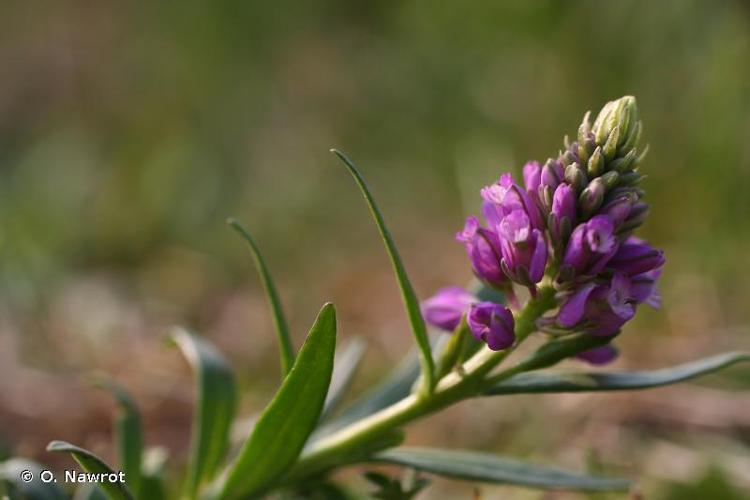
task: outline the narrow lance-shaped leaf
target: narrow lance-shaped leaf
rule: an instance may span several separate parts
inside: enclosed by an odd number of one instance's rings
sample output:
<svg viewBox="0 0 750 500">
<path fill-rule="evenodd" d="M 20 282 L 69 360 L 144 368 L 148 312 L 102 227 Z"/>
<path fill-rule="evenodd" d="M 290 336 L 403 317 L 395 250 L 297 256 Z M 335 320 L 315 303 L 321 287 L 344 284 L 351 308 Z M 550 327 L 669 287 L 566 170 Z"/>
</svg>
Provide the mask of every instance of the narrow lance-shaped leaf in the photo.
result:
<svg viewBox="0 0 750 500">
<path fill-rule="evenodd" d="M 321 418 L 322 419 L 326 418 L 334 410 L 346 393 L 352 382 L 362 359 L 365 349 L 365 341 L 360 338 L 354 338 L 336 353 L 334 361 L 334 367 L 331 382 L 325 402 Z"/>
<path fill-rule="evenodd" d="M 284 380 L 281 387 L 259 418 L 251 435 L 243 446 L 236 460 L 230 468 L 218 495 L 220 499 L 231 499 L 258 496 L 268 489 L 289 467 L 293 465 L 320 416 L 331 379 L 335 352 L 336 326 L 335 310 L 332 304 L 326 304 L 321 310 L 300 351 L 290 372 Z"/>
<path fill-rule="evenodd" d="M 366 201 L 383 240 L 391 260 L 406 308 L 414 337 L 420 352 L 420 360 L 425 388 L 429 393 L 435 387 L 435 368 L 425 324 L 420 309 L 418 300 L 406 272 L 392 237 L 385 223 L 382 215 L 362 176 L 352 161 L 340 151 L 333 149 L 331 151 L 343 161 L 359 187 Z"/>
<path fill-rule="evenodd" d="M 404 447 L 379 453 L 373 457 L 373 461 L 401 465 L 443 476 L 461 479 L 491 483 L 510 484 L 533 488 L 593 491 L 612 490 L 627 490 L 632 485 L 628 480 L 593 476 L 571 472 L 559 468 L 532 464 L 481 452 L 448 450 L 425 448 L 410 448 Z"/>
<path fill-rule="evenodd" d="M 12 458 L 0 463 L 0 499 L 5 495 L 12 499 L 17 498 L 39 500 L 64 500 L 68 498 L 64 491 L 54 482 L 43 482 L 40 478 L 41 473 L 48 469 L 39 463 L 23 458 Z M 31 480 L 27 482 L 28 477 L 22 475 L 30 472 Z"/>
<path fill-rule="evenodd" d="M 130 395 L 118 384 L 114 381 L 105 377 L 94 381 L 95 385 L 109 391 L 117 401 L 120 408 L 118 414 L 115 418 L 115 442 L 120 458 L 120 464 L 125 475 L 130 489 L 137 496 L 139 495 L 141 480 L 141 460 L 143 452 L 143 437 L 141 419 L 137 406 Z"/>
<path fill-rule="evenodd" d="M 190 455 L 188 474 L 186 481 L 186 495 L 190 498 L 195 498 L 201 486 L 213 478 L 226 455 L 230 427 L 234 417 L 236 402 L 235 383 L 231 367 L 224 357 L 208 342 L 183 329 L 176 328 L 171 337 L 174 342 L 180 349 L 195 373 L 197 381 L 197 394 L 196 407 L 193 420 Z"/>
<path fill-rule="evenodd" d="M 750 361 L 750 353 L 730 352 L 686 363 L 669 368 L 650 371 L 620 372 L 556 373 L 521 373 L 486 390 L 484 394 L 488 396 L 496 395 L 534 393 L 581 392 L 631 390 L 657 387 L 676 383 L 702 376 L 740 362 Z"/>
<path fill-rule="evenodd" d="M 294 361 L 295 354 L 286 320 L 278 293 L 268 267 L 263 257 L 257 244 L 250 234 L 237 220 L 230 218 L 227 222 L 248 244 L 252 254 L 255 265 L 265 291 L 270 306 L 279 344 L 282 378 L 287 375 Z"/>
<path fill-rule="evenodd" d="M 101 475 L 98 477 L 104 477 L 98 483 L 102 491 L 112 500 L 132 500 L 133 496 L 127 487 L 125 483 L 118 480 L 111 480 L 120 474 L 115 471 L 100 458 L 96 455 L 89 451 L 66 442 L 60 441 L 53 441 L 48 445 L 47 450 L 53 452 L 70 453 L 74 459 L 83 469 L 87 473 Z"/>
</svg>

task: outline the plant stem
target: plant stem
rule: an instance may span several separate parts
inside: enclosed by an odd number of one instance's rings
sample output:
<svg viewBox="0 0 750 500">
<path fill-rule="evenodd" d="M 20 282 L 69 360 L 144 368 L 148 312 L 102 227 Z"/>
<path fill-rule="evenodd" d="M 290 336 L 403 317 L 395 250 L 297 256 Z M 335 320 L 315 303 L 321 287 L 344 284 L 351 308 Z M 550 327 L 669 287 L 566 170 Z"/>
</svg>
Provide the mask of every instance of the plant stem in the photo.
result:
<svg viewBox="0 0 750 500">
<path fill-rule="evenodd" d="M 529 300 L 523 309 L 515 315 L 515 332 L 517 341 L 512 348 L 496 352 L 485 348 L 477 353 L 465 363 L 462 375 L 454 372 L 441 379 L 432 394 L 412 394 L 394 404 L 356 422 L 319 441 L 296 464 L 287 477 L 286 481 L 297 481 L 321 472 L 335 466 L 351 462 L 350 458 L 355 455 L 360 458 L 365 454 L 373 451 L 371 445 L 378 442 L 380 436 L 422 416 L 432 413 L 461 400 L 476 396 L 481 391 L 487 375 L 504 360 L 532 333 L 536 330 L 536 320 L 545 312 L 554 306 L 554 289 L 550 286 L 542 286 L 538 291 L 537 297 Z M 500 374 L 509 377 L 517 372 L 518 367 L 514 367 Z"/>
</svg>

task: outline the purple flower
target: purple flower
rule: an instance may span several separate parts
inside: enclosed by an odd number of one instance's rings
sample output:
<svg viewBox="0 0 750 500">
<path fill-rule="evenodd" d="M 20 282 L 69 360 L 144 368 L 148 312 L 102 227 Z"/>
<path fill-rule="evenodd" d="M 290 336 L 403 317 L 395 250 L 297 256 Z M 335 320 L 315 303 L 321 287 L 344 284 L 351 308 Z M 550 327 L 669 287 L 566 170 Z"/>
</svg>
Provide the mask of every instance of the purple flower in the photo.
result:
<svg viewBox="0 0 750 500">
<path fill-rule="evenodd" d="M 453 286 L 439 289 L 436 294 L 421 303 L 421 309 L 423 317 L 427 323 L 439 329 L 452 332 L 459 324 L 463 315 L 467 313 L 471 305 L 476 299 L 471 293 L 460 287 Z"/>
<path fill-rule="evenodd" d="M 608 216 L 616 228 L 618 228 L 623 224 L 630 214 L 634 204 L 635 204 L 635 199 L 633 193 L 626 193 L 613 199 L 601 207 L 599 213 Z"/>
<path fill-rule="evenodd" d="M 524 185 L 529 195 L 538 206 L 540 206 L 539 192 L 539 188 L 541 184 L 541 174 L 542 168 L 538 161 L 531 161 L 524 164 L 523 171 Z"/>
<path fill-rule="evenodd" d="M 507 348 L 511 346 L 515 340 L 514 327 L 514 319 L 509 309 L 506 308 L 501 305 L 490 302 L 481 302 L 473 304 L 467 317 L 467 322 L 471 332 L 477 339 L 485 342 L 491 350 L 499 350 Z"/>
<path fill-rule="evenodd" d="M 523 285 L 531 287 L 540 281 L 543 277 L 547 260 L 547 245 L 543 233 L 538 229 L 534 228 L 525 211 L 521 209 L 516 209 L 504 217 L 500 223 L 499 230 L 502 258 L 501 265 L 507 276 L 512 280 Z"/>
<path fill-rule="evenodd" d="M 543 223 L 538 206 L 534 203 L 528 192 L 516 184 L 510 174 L 506 173 L 502 175 L 499 182 L 481 189 L 481 195 L 484 201 L 482 209 L 488 223 L 491 228 L 500 224 L 504 217 L 516 210 L 520 210 L 525 213 L 534 229 L 543 229 Z"/>
<path fill-rule="evenodd" d="M 661 296 L 656 286 L 656 283 L 661 274 L 661 269 L 655 269 L 635 276 L 631 278 L 631 293 L 634 300 L 638 303 L 645 303 L 657 310 L 661 305 Z"/>
<path fill-rule="evenodd" d="M 562 263 L 560 277 L 565 281 L 575 276 L 593 276 L 602 271 L 607 263 L 617 250 L 618 244 L 611 219 L 605 215 L 597 215 L 586 222 L 578 225 L 573 232 L 568 243 Z"/>
<path fill-rule="evenodd" d="M 582 286 L 568 297 L 566 301 L 561 305 L 557 318 L 557 323 L 564 328 L 580 328 L 593 335 L 605 336 L 614 335 L 628 321 L 635 315 L 635 301 L 630 279 L 621 274 L 615 274 L 609 283 L 601 285 L 590 283 Z"/>
<path fill-rule="evenodd" d="M 609 363 L 616 359 L 619 353 L 616 347 L 610 344 L 598 347 L 578 353 L 575 357 L 594 365 L 601 365 Z"/>
<path fill-rule="evenodd" d="M 455 236 L 457 240 L 464 243 L 473 269 L 478 278 L 498 288 L 504 288 L 509 282 L 501 267 L 501 250 L 498 235 L 493 231 L 480 227 L 479 221 L 474 217 L 468 217 L 464 229 Z"/>
<path fill-rule="evenodd" d="M 642 240 L 631 236 L 623 243 L 619 247 L 616 252 L 609 261 L 608 266 L 630 277 L 652 271 L 661 267 L 665 262 L 663 252 L 652 247 Z"/>
<path fill-rule="evenodd" d="M 569 184 L 561 183 L 556 189 L 553 196 L 549 222 L 549 228 L 551 239 L 553 243 L 561 242 L 567 239 L 576 222 L 576 201 L 577 197 L 574 189 Z"/>
<path fill-rule="evenodd" d="M 534 161 L 526 163 L 523 168 L 524 185 L 530 197 L 544 213 L 548 213 L 550 209 L 553 194 L 564 177 L 564 170 L 562 166 L 559 162 L 550 159 L 542 167 L 538 162 Z"/>
</svg>

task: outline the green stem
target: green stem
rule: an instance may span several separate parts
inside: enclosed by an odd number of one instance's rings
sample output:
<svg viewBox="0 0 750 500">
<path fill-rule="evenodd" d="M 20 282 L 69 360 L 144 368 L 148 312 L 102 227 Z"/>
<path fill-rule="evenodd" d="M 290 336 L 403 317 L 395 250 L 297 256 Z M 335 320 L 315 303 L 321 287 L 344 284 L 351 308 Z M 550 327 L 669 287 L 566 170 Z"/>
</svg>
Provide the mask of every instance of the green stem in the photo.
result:
<svg viewBox="0 0 750 500">
<path fill-rule="evenodd" d="M 554 290 L 549 286 L 540 287 L 536 298 L 528 301 L 526 305 L 515 317 L 515 330 L 517 341 L 512 348 L 497 352 L 485 348 L 468 360 L 464 366 L 463 374 L 451 373 L 442 378 L 432 394 L 413 394 L 394 404 L 358 421 L 319 441 L 299 460 L 285 480 L 293 482 L 306 478 L 340 464 L 347 463 L 352 455 L 360 456 L 370 443 L 377 442 L 378 437 L 422 416 L 432 413 L 461 400 L 476 396 L 483 388 L 486 376 L 499 364 L 509 356 L 535 329 L 536 320 L 545 312 L 554 306 Z"/>
</svg>

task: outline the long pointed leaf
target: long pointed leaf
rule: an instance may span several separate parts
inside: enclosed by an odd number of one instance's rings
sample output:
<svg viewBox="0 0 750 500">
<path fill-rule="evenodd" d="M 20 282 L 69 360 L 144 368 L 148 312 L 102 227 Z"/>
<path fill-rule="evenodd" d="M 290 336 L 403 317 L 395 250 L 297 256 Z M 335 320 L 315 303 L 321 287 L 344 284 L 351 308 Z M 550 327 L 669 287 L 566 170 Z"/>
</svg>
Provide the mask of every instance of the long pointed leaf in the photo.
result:
<svg viewBox="0 0 750 500">
<path fill-rule="evenodd" d="M 53 482 L 45 483 L 40 479 L 40 475 L 46 468 L 36 462 L 21 458 L 12 458 L 8 460 L 0 463 L 0 499 L 5 493 L 11 498 L 17 498 L 14 494 L 20 495 L 20 498 L 27 498 L 37 500 L 66 500 L 67 496 L 63 490 Z M 25 470 L 32 474 L 32 480 L 27 482 L 22 479 L 21 475 Z M 3 486 L 7 486 L 8 492 Z"/>
<path fill-rule="evenodd" d="M 603 372 L 573 373 L 521 373 L 485 391 L 486 396 L 498 395 L 532 393 L 582 392 L 631 390 L 657 387 L 681 382 L 713 372 L 737 363 L 750 361 L 750 353 L 730 352 L 686 363 L 669 368 L 650 371 L 620 372 L 609 373 Z"/>
<path fill-rule="evenodd" d="M 109 391 L 117 401 L 120 407 L 119 413 L 115 418 L 115 440 L 120 459 L 120 464 L 127 477 L 129 487 L 135 496 L 139 496 L 141 480 L 141 460 L 143 452 L 143 437 L 141 419 L 137 406 L 130 395 L 116 382 L 107 378 L 102 378 L 94 382 L 96 385 Z"/>
<path fill-rule="evenodd" d="M 567 471 L 558 468 L 531 464 L 482 452 L 445 450 L 425 448 L 409 448 L 405 447 L 382 452 L 374 457 L 374 461 L 402 465 L 443 476 L 481 482 L 519 485 L 533 488 L 595 491 L 604 490 L 627 490 L 632 485 L 628 480 L 591 476 Z"/>
<path fill-rule="evenodd" d="M 264 491 L 295 462 L 305 443 L 319 419 L 326 397 L 333 369 L 336 335 L 336 320 L 334 306 L 329 303 L 322 308 L 290 372 L 284 380 L 281 387 L 258 420 L 251 435 L 243 446 L 235 462 L 231 467 L 220 491 L 219 499 L 231 499 L 257 496 Z"/>
<path fill-rule="evenodd" d="M 235 383 L 231 367 L 224 357 L 208 342 L 185 330 L 178 328 L 173 331 L 171 338 L 180 349 L 195 373 L 197 380 L 197 400 L 193 421 L 189 467 L 186 482 L 186 495 L 190 498 L 195 498 L 201 486 L 213 478 L 222 463 L 228 447 L 229 430 L 234 417 L 236 402 Z"/>
<path fill-rule="evenodd" d="M 265 291 L 271 309 L 280 349 L 280 358 L 282 373 L 282 378 L 286 376 L 291 368 L 295 358 L 294 349 L 292 344 L 287 322 L 282 308 L 281 301 L 268 267 L 263 257 L 257 244 L 250 234 L 237 220 L 230 218 L 227 222 L 248 244 L 252 254 L 255 265 Z"/>
<path fill-rule="evenodd" d="M 47 450 L 53 452 L 70 453 L 74 459 L 87 473 L 112 475 L 110 474 L 118 474 L 98 456 L 89 451 L 66 442 L 60 441 L 53 441 L 48 445 Z M 134 498 L 125 483 L 117 481 L 112 482 L 106 481 L 102 481 L 98 483 L 99 488 L 112 500 L 131 500 Z"/>
<path fill-rule="evenodd" d="M 416 343 L 420 351 L 420 361 L 426 389 L 431 392 L 435 383 L 435 365 L 431 352 L 425 324 L 420 309 L 418 300 L 406 272 L 393 239 L 386 225 L 382 215 L 362 176 L 352 161 L 345 154 L 335 149 L 330 150 L 342 160 L 355 180 L 365 199 L 387 249 L 401 292 Z"/>
</svg>

